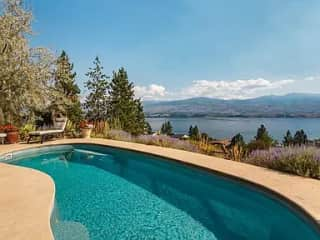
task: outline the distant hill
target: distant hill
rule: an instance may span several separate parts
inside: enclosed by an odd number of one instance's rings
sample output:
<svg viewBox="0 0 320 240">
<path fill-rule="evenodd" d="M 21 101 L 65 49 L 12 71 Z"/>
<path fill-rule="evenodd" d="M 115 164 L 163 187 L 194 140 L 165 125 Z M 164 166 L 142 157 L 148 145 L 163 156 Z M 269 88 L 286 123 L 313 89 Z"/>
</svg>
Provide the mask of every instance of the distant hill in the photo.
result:
<svg viewBox="0 0 320 240">
<path fill-rule="evenodd" d="M 290 94 L 283 96 L 277 96 L 273 95 L 250 99 L 242 100 L 225 100 L 210 98 L 194 98 L 182 100 L 166 101 L 143 101 L 144 109 L 147 117 L 289 117 L 296 117 L 313 118 L 320 117 L 320 94 Z"/>
</svg>

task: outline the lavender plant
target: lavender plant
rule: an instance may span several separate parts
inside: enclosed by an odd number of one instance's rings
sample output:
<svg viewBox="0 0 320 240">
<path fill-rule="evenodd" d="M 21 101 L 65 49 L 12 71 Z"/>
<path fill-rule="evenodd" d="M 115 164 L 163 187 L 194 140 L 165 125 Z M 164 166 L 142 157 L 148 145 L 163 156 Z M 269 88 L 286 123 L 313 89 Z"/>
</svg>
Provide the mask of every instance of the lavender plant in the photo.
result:
<svg viewBox="0 0 320 240">
<path fill-rule="evenodd" d="M 306 147 L 304 146 L 300 147 L 271 148 L 270 150 L 258 150 L 254 151 L 249 155 L 245 161 L 252 164 L 277 170 L 299 175 L 302 176 L 316 178 L 320 179 L 320 149 L 313 147 Z"/>
<path fill-rule="evenodd" d="M 140 143 L 148 145 L 155 145 L 157 146 L 173 148 L 182 150 L 194 152 L 200 152 L 199 148 L 195 145 L 189 142 L 190 141 L 185 141 L 170 137 L 171 136 L 161 135 L 154 136 L 150 135 L 140 135 L 136 137 L 135 137 L 128 133 L 124 131 L 120 130 L 110 130 L 105 137 L 110 139 L 123 141 Z"/>
</svg>

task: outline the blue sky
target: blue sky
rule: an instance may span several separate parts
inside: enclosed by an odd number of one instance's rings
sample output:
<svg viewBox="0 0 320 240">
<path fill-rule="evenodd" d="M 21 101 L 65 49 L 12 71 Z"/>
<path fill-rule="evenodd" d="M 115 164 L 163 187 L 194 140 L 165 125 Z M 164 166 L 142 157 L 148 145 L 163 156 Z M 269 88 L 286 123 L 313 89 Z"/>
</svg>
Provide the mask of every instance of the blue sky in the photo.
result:
<svg viewBox="0 0 320 240">
<path fill-rule="evenodd" d="M 84 75 L 96 55 L 100 56 L 107 74 L 122 66 L 127 69 L 130 80 L 135 83 L 138 96 L 147 99 L 166 99 L 202 96 L 225 98 L 246 98 L 269 94 L 284 94 L 290 92 L 305 92 L 320 93 L 320 1 L 316 0 L 240 0 L 134 0 L 59 0 L 51 1 L 29 0 L 35 19 L 33 27 L 36 34 L 32 40 L 32 45 L 48 47 L 58 55 L 61 50 L 66 50 L 75 66 L 78 82 L 81 87 L 86 79 Z"/>
</svg>

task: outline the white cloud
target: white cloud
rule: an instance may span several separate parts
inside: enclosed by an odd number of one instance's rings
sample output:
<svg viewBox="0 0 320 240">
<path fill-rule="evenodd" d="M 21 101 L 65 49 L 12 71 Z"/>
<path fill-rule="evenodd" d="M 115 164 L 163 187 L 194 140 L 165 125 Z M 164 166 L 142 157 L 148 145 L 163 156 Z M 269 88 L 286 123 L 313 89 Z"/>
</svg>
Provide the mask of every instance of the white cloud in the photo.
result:
<svg viewBox="0 0 320 240">
<path fill-rule="evenodd" d="M 166 95 L 166 90 L 164 86 L 159 85 L 155 84 L 152 84 L 148 86 L 135 86 L 135 93 L 136 97 L 143 98 L 141 99 L 148 100 L 152 100 L 161 99 L 165 97 Z"/>
<path fill-rule="evenodd" d="M 160 85 L 152 84 L 146 87 L 144 86 L 136 86 L 135 88 L 136 96 L 145 99 L 143 100 L 175 99 L 179 99 L 197 97 L 208 97 L 224 99 L 242 99 L 255 97 L 264 95 L 269 94 L 268 91 L 273 90 L 277 90 L 281 89 L 286 86 L 296 81 L 291 79 L 272 81 L 261 78 L 255 79 L 241 80 L 229 81 L 223 81 L 197 80 L 193 81 L 191 85 L 175 92 L 168 92 L 165 87 Z"/>
<path fill-rule="evenodd" d="M 256 79 L 243 80 L 227 81 L 219 81 L 199 80 L 193 81 L 192 85 L 183 90 L 184 94 L 188 97 L 212 97 L 226 99 L 242 99 L 247 98 L 254 97 L 265 94 L 267 90 L 279 89 L 286 85 L 290 84 L 295 81 L 291 79 L 274 81 L 267 80 L 262 78 Z"/>
<path fill-rule="evenodd" d="M 309 76 L 303 79 L 306 81 L 319 81 L 320 80 L 320 76 Z"/>
</svg>

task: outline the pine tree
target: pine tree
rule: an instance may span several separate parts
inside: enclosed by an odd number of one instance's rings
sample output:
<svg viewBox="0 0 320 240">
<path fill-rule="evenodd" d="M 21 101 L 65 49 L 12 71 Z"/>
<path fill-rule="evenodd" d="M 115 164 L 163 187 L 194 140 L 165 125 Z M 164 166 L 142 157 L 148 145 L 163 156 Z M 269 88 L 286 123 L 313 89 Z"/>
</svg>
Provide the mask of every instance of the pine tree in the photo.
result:
<svg viewBox="0 0 320 240">
<path fill-rule="evenodd" d="M 197 142 L 200 138 L 200 132 L 196 124 L 195 127 L 193 129 L 193 136 L 194 140 L 197 140 Z"/>
<path fill-rule="evenodd" d="M 56 92 L 54 104 L 56 105 L 55 108 L 62 108 L 66 114 L 69 120 L 70 120 L 74 123 L 78 123 L 81 119 L 82 115 L 80 100 L 80 90 L 75 80 L 76 74 L 73 70 L 73 65 L 70 61 L 68 56 L 64 50 L 58 58 L 56 62 L 56 68 L 54 76 L 55 81 L 55 85 L 54 87 Z"/>
<path fill-rule="evenodd" d="M 272 138 L 269 134 L 265 126 L 263 125 L 261 125 L 258 129 L 254 140 L 249 143 L 248 148 L 251 151 L 258 149 L 269 149 L 274 144 L 274 140 Z"/>
<path fill-rule="evenodd" d="M 89 78 L 85 83 L 86 88 L 90 91 L 86 98 L 84 105 L 86 112 L 86 118 L 92 121 L 97 121 L 101 120 L 105 121 L 107 119 L 108 101 L 109 77 L 103 73 L 103 68 L 100 61 L 98 57 L 96 57 L 93 63 L 95 67 L 89 68 L 89 72 L 85 75 Z"/>
<path fill-rule="evenodd" d="M 231 150 L 231 158 L 235 161 L 241 161 L 245 154 L 245 147 L 246 145 L 243 136 L 239 133 L 232 138 L 230 146 Z"/>
<path fill-rule="evenodd" d="M 201 139 L 201 135 L 198 127 L 197 126 L 196 124 L 194 128 L 192 125 L 191 125 L 189 129 L 189 130 L 188 134 L 191 140 L 195 140 L 197 141 Z"/>
<path fill-rule="evenodd" d="M 132 133 L 136 135 L 140 134 L 144 134 L 147 133 L 147 122 L 145 120 L 145 115 L 144 113 L 142 104 L 140 99 L 136 99 L 135 101 L 136 111 L 136 120 L 135 125 L 136 123 L 136 130 Z"/>
<path fill-rule="evenodd" d="M 108 117 L 112 127 L 114 122 L 120 123 L 121 129 L 135 135 L 144 134 L 145 130 L 146 123 L 142 105 L 140 99 L 135 99 L 134 94 L 134 86 L 132 82 L 129 82 L 127 73 L 124 68 L 120 68 L 118 71 L 113 73 L 113 77 L 110 86 L 109 92 L 110 98 L 110 107 L 108 112 L 109 116 Z"/>
<path fill-rule="evenodd" d="M 283 145 L 287 147 L 292 145 L 294 144 L 294 140 L 292 135 L 289 129 L 284 137 L 283 144 Z"/>
<path fill-rule="evenodd" d="M 58 57 L 57 62 L 57 68 L 55 72 L 55 87 L 59 90 L 66 96 L 72 98 L 80 93 L 80 89 L 79 88 L 75 82 L 76 73 L 74 72 L 73 71 L 73 65 L 70 61 L 68 56 L 65 51 L 62 51 L 61 55 Z"/>
<path fill-rule="evenodd" d="M 301 146 L 306 144 L 308 140 L 308 136 L 307 135 L 304 131 L 305 130 L 299 130 L 301 131 L 297 131 L 294 137 L 294 140 L 293 141 L 295 145 L 297 145 Z"/>
<path fill-rule="evenodd" d="M 257 133 L 255 137 L 256 140 L 260 140 L 264 138 L 264 137 L 269 135 L 268 134 L 266 127 L 263 125 L 261 125 L 259 129 L 258 127 Z"/>
<path fill-rule="evenodd" d="M 193 127 L 191 124 L 189 128 L 188 135 L 191 139 L 193 135 Z"/>
<path fill-rule="evenodd" d="M 148 123 L 150 122 L 146 122 L 145 125 L 145 133 L 148 134 L 152 134 L 152 128 L 150 124 Z"/>
<path fill-rule="evenodd" d="M 171 121 L 165 121 L 162 125 L 160 131 L 161 134 L 167 135 L 171 136 L 169 135 L 173 135 L 173 128 L 170 122 Z"/>
</svg>

